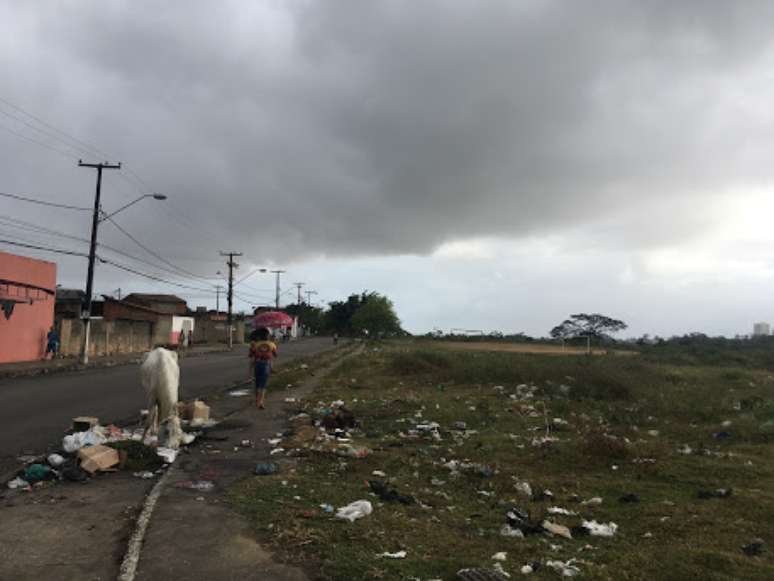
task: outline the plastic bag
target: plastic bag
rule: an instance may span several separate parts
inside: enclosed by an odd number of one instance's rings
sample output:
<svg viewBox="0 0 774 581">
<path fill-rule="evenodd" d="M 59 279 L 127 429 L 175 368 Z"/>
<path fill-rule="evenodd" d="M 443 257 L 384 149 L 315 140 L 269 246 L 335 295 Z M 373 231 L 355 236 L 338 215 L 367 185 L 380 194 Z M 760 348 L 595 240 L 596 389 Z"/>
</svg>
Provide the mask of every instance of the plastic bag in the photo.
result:
<svg viewBox="0 0 774 581">
<path fill-rule="evenodd" d="M 371 514 L 373 510 L 371 503 L 366 500 L 360 500 L 351 503 L 345 507 L 341 507 L 337 510 L 336 517 L 353 522 L 358 519 Z"/>
</svg>

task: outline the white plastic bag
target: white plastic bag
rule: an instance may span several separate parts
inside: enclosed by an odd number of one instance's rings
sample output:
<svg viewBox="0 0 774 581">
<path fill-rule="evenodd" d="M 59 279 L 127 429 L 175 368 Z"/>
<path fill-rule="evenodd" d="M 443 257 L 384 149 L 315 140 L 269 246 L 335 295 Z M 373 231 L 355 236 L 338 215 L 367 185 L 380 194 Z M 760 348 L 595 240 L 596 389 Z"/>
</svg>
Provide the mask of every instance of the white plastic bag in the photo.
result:
<svg viewBox="0 0 774 581">
<path fill-rule="evenodd" d="M 348 506 L 338 508 L 336 517 L 353 522 L 358 519 L 370 515 L 373 511 L 372 504 L 366 500 L 361 500 L 350 503 Z"/>
</svg>

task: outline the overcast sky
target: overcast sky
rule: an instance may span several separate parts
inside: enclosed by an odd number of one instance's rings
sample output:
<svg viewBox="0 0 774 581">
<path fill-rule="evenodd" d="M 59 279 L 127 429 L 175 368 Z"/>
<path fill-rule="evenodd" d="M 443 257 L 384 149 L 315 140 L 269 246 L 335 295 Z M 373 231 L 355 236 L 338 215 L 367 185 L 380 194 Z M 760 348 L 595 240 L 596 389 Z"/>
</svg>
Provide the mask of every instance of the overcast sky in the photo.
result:
<svg viewBox="0 0 774 581">
<path fill-rule="evenodd" d="M 571 313 L 597 311 L 626 320 L 631 328 L 623 334 L 749 333 L 755 320 L 774 321 L 773 215 L 774 153 L 774 3 L 713 1 L 408 1 L 119 2 L 110 0 L 61 2 L 0 0 L 0 190 L 82 207 L 93 205 L 95 170 L 77 168 L 77 159 L 122 161 L 125 169 L 105 172 L 102 203 L 108 213 L 147 191 L 166 193 L 168 201 L 143 200 L 114 219 L 158 257 L 147 253 L 110 223 L 101 224 L 99 254 L 122 265 L 197 289 L 157 284 L 106 264 L 98 266 L 95 290 L 176 292 L 194 305 L 213 305 L 221 250 L 243 251 L 237 278 L 260 266 L 286 269 L 281 286 L 302 280 L 325 302 L 368 288 L 392 297 L 404 326 L 414 332 L 455 328 L 514 331 L 543 335 Z M 0 197 L 0 238 L 84 252 L 88 244 L 59 234 L 89 238 L 90 212 L 46 207 Z M 86 260 L 0 244 L 0 249 L 56 260 L 62 286 L 84 288 Z M 239 309 L 273 299 L 273 277 L 257 273 L 237 287 Z"/>
</svg>

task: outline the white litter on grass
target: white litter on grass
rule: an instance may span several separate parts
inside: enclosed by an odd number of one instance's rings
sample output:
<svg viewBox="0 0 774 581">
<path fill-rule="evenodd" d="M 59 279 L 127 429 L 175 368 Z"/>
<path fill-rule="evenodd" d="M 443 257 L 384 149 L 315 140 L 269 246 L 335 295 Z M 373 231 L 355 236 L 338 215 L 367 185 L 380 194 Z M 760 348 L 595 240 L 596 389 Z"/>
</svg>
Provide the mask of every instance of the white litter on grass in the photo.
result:
<svg viewBox="0 0 774 581">
<path fill-rule="evenodd" d="M 246 389 L 237 389 L 239 390 L 234 390 L 229 392 L 229 395 L 233 397 L 241 397 L 246 396 L 250 394 L 250 391 Z"/>
<path fill-rule="evenodd" d="M 590 521 L 583 521 L 582 526 L 587 529 L 592 536 L 608 537 L 612 537 L 616 534 L 618 527 L 617 523 L 611 522 L 607 524 L 599 523 L 595 520 Z"/>
<path fill-rule="evenodd" d="M 652 436 L 653 437 L 658 437 L 660 433 L 658 430 L 652 429 L 647 431 L 648 435 Z"/>
<path fill-rule="evenodd" d="M 545 520 L 542 524 L 543 529 L 551 534 L 560 536 L 568 539 L 572 539 L 572 535 L 568 527 L 555 523 Z"/>
<path fill-rule="evenodd" d="M 514 483 L 515 490 L 524 496 L 528 497 L 532 497 L 532 489 L 529 483 L 524 481 Z"/>
<path fill-rule="evenodd" d="M 196 435 L 191 433 L 183 433 L 181 440 L 181 441 L 184 445 L 188 445 L 192 443 L 196 438 Z"/>
<path fill-rule="evenodd" d="M 680 448 L 678 449 L 678 453 L 682 454 L 683 455 L 689 455 L 693 454 L 693 450 L 689 445 L 685 444 Z"/>
<path fill-rule="evenodd" d="M 573 511 L 559 507 L 549 507 L 547 510 L 548 513 L 554 515 L 559 515 L 574 516 L 578 514 Z"/>
<path fill-rule="evenodd" d="M 278 444 L 282 441 L 282 438 L 275 438 L 271 439 L 268 439 L 267 441 L 271 446 L 275 446 Z"/>
<path fill-rule="evenodd" d="M 580 569 L 574 564 L 576 559 L 569 559 L 568 561 L 564 562 L 557 560 L 547 560 L 545 566 L 553 569 L 564 577 L 573 577 L 581 573 Z"/>
<path fill-rule="evenodd" d="M 381 558 L 398 559 L 402 559 L 406 558 L 407 554 L 408 553 L 404 550 L 393 553 L 385 552 L 377 555 L 377 557 Z"/>
<path fill-rule="evenodd" d="M 510 524 L 504 524 L 500 530 L 500 535 L 505 537 L 520 538 L 522 539 L 525 538 L 524 534 L 521 530 L 517 528 L 513 528 Z"/>
<path fill-rule="evenodd" d="M 532 565 L 525 565 L 521 567 L 520 572 L 525 575 L 526 575 L 530 574 L 534 572 L 534 569 Z"/>
<path fill-rule="evenodd" d="M 286 403 L 294 403 L 297 401 L 296 398 L 290 397 L 288 397 L 284 399 L 285 404 Z"/>
<path fill-rule="evenodd" d="M 509 578 L 512 576 L 507 572 L 506 572 L 502 566 L 502 564 L 498 562 L 497 562 L 492 566 L 493 570 L 494 570 L 502 575 L 507 578 Z"/>
<path fill-rule="evenodd" d="M 65 461 L 64 457 L 58 454 L 50 454 L 47 458 L 49 465 L 53 467 L 57 467 L 63 464 Z"/>
<path fill-rule="evenodd" d="M 279 447 L 271 450 L 270 453 L 271 456 L 284 453 L 285 452 L 284 448 Z"/>
<path fill-rule="evenodd" d="M 496 561 L 506 561 L 507 559 L 507 552 L 499 552 L 492 555 L 491 559 L 492 559 Z"/>
<path fill-rule="evenodd" d="M 64 437 L 62 443 L 62 449 L 68 453 L 73 453 L 85 446 L 98 445 L 104 444 L 106 442 L 106 438 L 101 434 L 93 430 L 86 431 L 78 432 Z"/>
<path fill-rule="evenodd" d="M 373 476 L 382 477 L 386 477 L 386 473 L 380 470 L 376 470 L 372 471 L 372 473 Z"/>
<path fill-rule="evenodd" d="M 601 505 L 603 501 L 604 500 L 600 497 L 593 497 L 591 498 L 581 502 L 582 505 L 591 506 Z"/>
<path fill-rule="evenodd" d="M 372 504 L 366 500 L 358 500 L 360 501 L 355 501 L 344 507 L 338 508 L 336 515 L 336 517 L 353 522 L 358 519 L 370 515 L 373 511 Z"/>
</svg>

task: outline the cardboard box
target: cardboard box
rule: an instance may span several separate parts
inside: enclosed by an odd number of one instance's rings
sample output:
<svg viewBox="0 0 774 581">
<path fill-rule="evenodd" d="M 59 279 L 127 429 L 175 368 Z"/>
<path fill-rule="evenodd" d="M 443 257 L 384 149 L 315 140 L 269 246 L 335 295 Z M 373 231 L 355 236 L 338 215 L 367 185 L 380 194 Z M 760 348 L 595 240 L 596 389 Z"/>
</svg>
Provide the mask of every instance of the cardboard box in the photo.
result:
<svg viewBox="0 0 774 581">
<path fill-rule="evenodd" d="M 186 403 L 178 403 L 178 413 L 181 419 L 199 422 L 203 422 L 209 419 L 210 415 L 210 407 L 203 402 L 196 399 L 194 402 Z"/>
<path fill-rule="evenodd" d="M 210 407 L 205 404 L 205 403 L 198 400 L 195 400 L 192 405 L 191 421 L 205 421 L 209 419 L 210 415 Z"/>
<path fill-rule="evenodd" d="M 99 425 L 99 421 L 97 417 L 85 416 L 80 416 L 72 419 L 72 428 L 73 432 L 78 432 L 87 431 L 96 426 Z"/>
<path fill-rule="evenodd" d="M 100 470 L 106 470 L 119 464 L 119 455 L 117 450 L 106 446 L 98 445 L 81 448 L 78 452 L 78 456 L 81 461 L 81 468 L 86 471 L 92 474 Z"/>
</svg>

